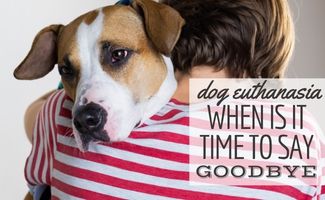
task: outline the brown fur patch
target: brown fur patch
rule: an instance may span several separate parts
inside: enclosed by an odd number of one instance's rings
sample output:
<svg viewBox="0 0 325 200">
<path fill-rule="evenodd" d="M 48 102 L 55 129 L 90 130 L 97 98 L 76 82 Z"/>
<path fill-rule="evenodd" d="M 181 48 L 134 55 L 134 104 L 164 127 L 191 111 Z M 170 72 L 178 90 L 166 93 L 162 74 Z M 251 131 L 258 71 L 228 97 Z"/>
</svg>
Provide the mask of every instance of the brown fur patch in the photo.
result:
<svg viewBox="0 0 325 200">
<path fill-rule="evenodd" d="M 85 16 L 84 22 L 88 25 L 92 23 L 97 17 L 99 12 L 97 11 L 99 10 L 96 10 L 92 11 Z"/>
<path fill-rule="evenodd" d="M 79 26 L 82 22 L 89 15 L 87 14 L 84 15 L 78 18 L 66 26 L 65 26 L 60 35 L 59 41 L 58 44 L 58 64 L 59 66 L 64 64 L 64 57 L 67 55 L 77 75 L 75 79 L 67 81 L 62 79 L 62 82 L 64 86 L 66 92 L 68 96 L 74 100 L 76 97 L 76 90 L 80 77 L 80 70 L 81 66 L 79 54 L 79 50 L 77 42 L 76 34 Z M 88 14 L 92 15 L 91 13 Z"/>
<path fill-rule="evenodd" d="M 141 101 L 149 98 L 157 92 L 166 76 L 167 70 L 161 55 L 157 52 L 148 38 L 144 29 L 144 26 L 141 18 L 132 8 L 124 6 L 120 7 L 116 6 L 114 7 L 108 7 L 103 10 L 105 16 L 103 29 L 100 41 L 107 41 L 116 46 L 127 48 L 133 50 L 133 54 L 125 65 L 121 66 L 119 70 L 114 69 L 110 66 L 103 66 L 103 69 L 114 79 L 118 82 L 128 87 L 132 92 L 136 100 Z"/>
</svg>

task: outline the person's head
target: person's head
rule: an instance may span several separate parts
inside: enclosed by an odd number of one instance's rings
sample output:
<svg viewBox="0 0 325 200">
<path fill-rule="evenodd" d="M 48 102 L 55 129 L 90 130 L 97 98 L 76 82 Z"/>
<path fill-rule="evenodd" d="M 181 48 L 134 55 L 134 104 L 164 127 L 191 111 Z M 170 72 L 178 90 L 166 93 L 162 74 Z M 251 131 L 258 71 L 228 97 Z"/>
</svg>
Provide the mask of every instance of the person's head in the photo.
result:
<svg viewBox="0 0 325 200">
<path fill-rule="evenodd" d="M 181 36 L 172 54 L 172 60 L 177 70 L 185 73 L 190 72 L 191 68 L 195 66 L 206 65 L 213 66 L 217 71 L 222 70 L 226 70 L 231 77 L 272 78 L 282 77 L 292 53 L 294 44 L 294 29 L 290 12 L 287 0 L 160 0 L 160 2 L 169 5 L 178 11 L 185 20 L 186 24 L 183 29 Z"/>
</svg>

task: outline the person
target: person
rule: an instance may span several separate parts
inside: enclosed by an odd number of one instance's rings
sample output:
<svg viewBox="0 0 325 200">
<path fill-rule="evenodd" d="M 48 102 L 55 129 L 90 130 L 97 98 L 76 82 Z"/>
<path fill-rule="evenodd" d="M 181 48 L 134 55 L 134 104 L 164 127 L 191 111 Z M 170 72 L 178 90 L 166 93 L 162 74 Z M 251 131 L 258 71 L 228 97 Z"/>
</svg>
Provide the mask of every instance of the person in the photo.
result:
<svg viewBox="0 0 325 200">
<path fill-rule="evenodd" d="M 189 78 L 282 78 L 294 48 L 294 30 L 289 8 L 286 0 L 261 1 L 257 0 L 246 1 L 212 0 L 163 0 L 160 2 L 170 6 L 177 10 L 186 21 L 180 39 L 172 53 L 172 60 L 175 67 L 175 75 L 178 82 L 178 87 L 173 97 L 168 104 L 139 128 L 135 129 L 125 141 L 109 145 L 103 144 L 93 144 L 88 153 L 80 153 L 76 147 L 70 126 L 59 121 L 55 125 L 52 113 L 57 110 L 59 116 L 71 119 L 71 102 L 62 90 L 53 92 L 42 97 L 36 101 L 28 108 L 25 119 L 27 134 L 33 136 L 33 146 L 31 154 L 27 160 L 25 170 L 26 178 L 31 188 L 37 185 L 51 185 L 52 198 L 59 199 L 79 198 L 86 199 L 112 199 L 116 198 L 129 199 L 248 199 L 300 199 L 325 198 L 325 186 L 306 186 L 300 187 L 288 185 L 284 186 L 236 186 L 204 187 L 192 186 L 188 184 L 189 176 L 188 168 L 189 158 L 188 152 L 189 138 L 188 134 L 189 120 Z M 45 122 L 46 118 L 51 119 L 49 124 Z"/>
</svg>

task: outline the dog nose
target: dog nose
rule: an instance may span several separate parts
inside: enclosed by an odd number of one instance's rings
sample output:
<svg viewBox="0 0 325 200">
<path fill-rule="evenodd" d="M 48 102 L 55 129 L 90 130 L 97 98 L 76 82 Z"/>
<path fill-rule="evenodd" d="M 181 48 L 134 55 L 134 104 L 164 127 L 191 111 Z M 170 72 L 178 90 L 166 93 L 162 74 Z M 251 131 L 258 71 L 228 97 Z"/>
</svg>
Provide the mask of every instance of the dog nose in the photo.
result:
<svg viewBox="0 0 325 200">
<path fill-rule="evenodd" d="M 73 123 L 78 131 L 83 134 L 91 134 L 98 131 L 102 130 L 106 122 L 107 118 L 107 112 L 99 105 L 94 103 L 90 103 L 88 104 L 80 107 L 76 110 Z"/>
</svg>

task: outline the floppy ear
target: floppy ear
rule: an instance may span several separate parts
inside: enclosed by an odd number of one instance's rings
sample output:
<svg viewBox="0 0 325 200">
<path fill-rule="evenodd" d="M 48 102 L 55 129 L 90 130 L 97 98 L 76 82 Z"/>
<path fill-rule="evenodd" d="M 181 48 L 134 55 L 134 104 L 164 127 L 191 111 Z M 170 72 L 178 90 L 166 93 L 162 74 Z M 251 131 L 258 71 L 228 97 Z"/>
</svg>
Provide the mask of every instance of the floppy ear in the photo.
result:
<svg viewBox="0 0 325 200">
<path fill-rule="evenodd" d="M 185 23 L 184 19 L 180 15 L 177 11 L 170 7 L 166 5 L 156 2 L 152 0 L 133 0 L 131 5 L 138 13 L 144 17 L 144 22 L 146 31 L 148 36 L 151 40 L 159 52 L 167 56 L 169 56 L 175 45 L 180 35 L 182 28 Z"/>
<path fill-rule="evenodd" d="M 59 32 L 63 25 L 51 25 L 41 30 L 36 36 L 33 42 L 32 47 L 25 59 L 22 62 L 15 70 L 14 73 L 15 78 L 25 80 L 31 80 L 43 77 L 51 71 L 54 67 L 57 62 L 57 41 Z"/>
</svg>

